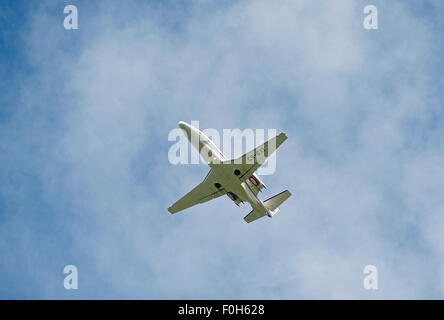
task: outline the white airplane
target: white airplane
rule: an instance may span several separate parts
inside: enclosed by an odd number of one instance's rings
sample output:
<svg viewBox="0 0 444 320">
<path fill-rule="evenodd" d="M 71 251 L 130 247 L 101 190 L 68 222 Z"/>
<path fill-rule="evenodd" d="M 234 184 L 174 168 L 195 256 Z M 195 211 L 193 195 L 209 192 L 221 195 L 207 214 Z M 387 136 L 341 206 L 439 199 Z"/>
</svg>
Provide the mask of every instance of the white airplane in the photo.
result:
<svg viewBox="0 0 444 320">
<path fill-rule="evenodd" d="M 197 204 L 206 202 L 226 194 L 238 205 L 246 201 L 251 205 L 253 210 L 243 219 L 249 223 L 266 215 L 270 218 L 277 213 L 281 204 L 291 196 L 290 192 L 286 190 L 262 202 L 257 196 L 259 191 L 266 187 L 255 173 L 255 172 L 265 161 L 287 138 L 286 133 L 281 133 L 253 150 L 236 159 L 228 160 L 211 140 L 203 133 L 196 128 L 180 120 L 179 125 L 191 143 L 199 152 L 211 169 L 204 180 L 192 190 L 167 209 L 173 214 Z"/>
</svg>

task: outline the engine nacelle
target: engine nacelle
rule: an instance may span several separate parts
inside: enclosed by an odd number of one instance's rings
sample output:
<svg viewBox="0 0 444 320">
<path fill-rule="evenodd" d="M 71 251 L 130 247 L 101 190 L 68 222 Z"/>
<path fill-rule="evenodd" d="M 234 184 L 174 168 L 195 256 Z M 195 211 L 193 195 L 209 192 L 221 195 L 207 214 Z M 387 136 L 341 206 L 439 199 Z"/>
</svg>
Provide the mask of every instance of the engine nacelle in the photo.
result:
<svg viewBox="0 0 444 320">
<path fill-rule="evenodd" d="M 260 181 L 253 175 L 252 174 L 249 178 L 249 181 L 254 185 L 258 187 L 260 186 Z"/>
<path fill-rule="evenodd" d="M 261 190 L 262 188 L 266 188 L 266 186 L 264 184 L 256 174 L 252 174 L 247 180 L 248 185 L 253 188 L 258 188 L 256 189 Z"/>
</svg>

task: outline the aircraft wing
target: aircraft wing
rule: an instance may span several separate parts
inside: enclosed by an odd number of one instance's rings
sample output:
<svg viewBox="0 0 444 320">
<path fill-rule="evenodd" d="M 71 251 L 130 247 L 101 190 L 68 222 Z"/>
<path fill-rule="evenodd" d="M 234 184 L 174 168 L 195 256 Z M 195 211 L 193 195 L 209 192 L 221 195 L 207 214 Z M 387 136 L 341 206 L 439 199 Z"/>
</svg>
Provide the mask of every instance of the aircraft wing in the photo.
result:
<svg viewBox="0 0 444 320">
<path fill-rule="evenodd" d="M 214 186 L 211 179 L 208 179 L 212 171 L 207 175 L 207 178 L 188 193 L 168 208 L 168 211 L 173 214 L 180 211 L 193 206 L 197 204 L 206 202 L 210 200 L 226 194 L 226 190 L 222 188 L 218 189 Z"/>
<path fill-rule="evenodd" d="M 240 180 L 244 181 L 250 177 L 266 160 L 287 138 L 286 133 L 280 133 L 279 135 L 269 140 L 268 141 L 240 157 L 232 160 L 224 161 L 223 164 L 226 165 L 232 165 L 233 169 L 237 169 L 240 171 L 239 178 Z"/>
</svg>

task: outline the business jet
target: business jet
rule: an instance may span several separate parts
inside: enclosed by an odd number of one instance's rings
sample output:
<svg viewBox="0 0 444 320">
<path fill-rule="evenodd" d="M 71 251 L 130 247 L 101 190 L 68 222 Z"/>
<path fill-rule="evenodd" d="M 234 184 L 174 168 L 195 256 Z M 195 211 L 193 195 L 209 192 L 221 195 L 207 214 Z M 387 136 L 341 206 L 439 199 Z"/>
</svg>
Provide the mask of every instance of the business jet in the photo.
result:
<svg viewBox="0 0 444 320">
<path fill-rule="evenodd" d="M 211 169 L 203 181 L 188 193 L 168 208 L 168 211 L 173 214 L 193 206 L 219 197 L 225 194 L 239 206 L 240 203 L 248 202 L 252 206 L 252 211 L 243 218 L 248 223 L 265 216 L 272 217 L 279 211 L 279 206 L 292 195 L 286 190 L 264 201 L 260 200 L 257 196 L 260 190 L 266 187 L 255 172 L 265 161 L 287 138 L 286 133 L 281 133 L 259 146 L 239 158 L 228 160 L 211 140 L 206 135 L 196 128 L 180 120 L 179 126 L 183 131 L 190 142 L 199 152 L 202 157 Z"/>
</svg>

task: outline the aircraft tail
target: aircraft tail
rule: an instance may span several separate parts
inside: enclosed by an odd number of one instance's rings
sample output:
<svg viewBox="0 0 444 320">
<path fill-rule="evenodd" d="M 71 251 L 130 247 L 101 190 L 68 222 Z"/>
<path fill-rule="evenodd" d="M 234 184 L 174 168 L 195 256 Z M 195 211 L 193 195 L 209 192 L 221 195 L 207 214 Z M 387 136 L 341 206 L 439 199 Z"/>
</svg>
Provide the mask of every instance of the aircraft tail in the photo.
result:
<svg viewBox="0 0 444 320">
<path fill-rule="evenodd" d="M 290 190 L 286 190 L 264 201 L 264 204 L 265 208 L 269 211 L 269 216 L 271 217 L 279 211 L 279 206 L 286 200 L 291 196 Z"/>
<path fill-rule="evenodd" d="M 276 214 L 279 210 L 279 206 L 292 195 L 289 190 L 286 190 L 264 201 L 264 206 L 268 212 L 266 213 L 260 212 L 256 210 L 251 211 L 248 215 L 244 217 L 244 220 L 248 223 L 249 223 L 258 219 L 266 215 L 270 216 L 271 217 Z"/>
</svg>

